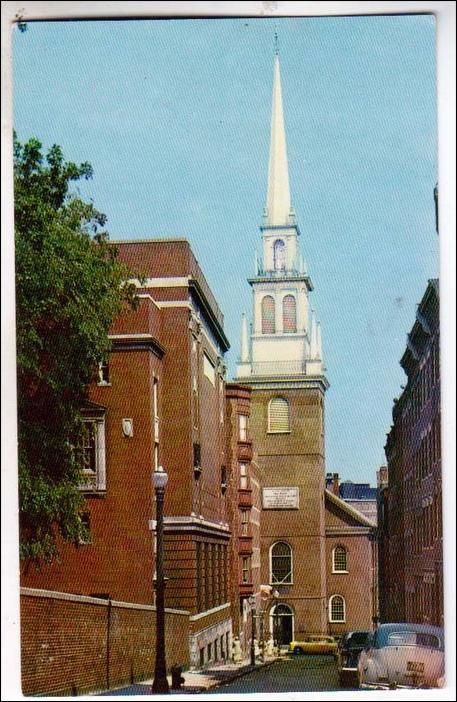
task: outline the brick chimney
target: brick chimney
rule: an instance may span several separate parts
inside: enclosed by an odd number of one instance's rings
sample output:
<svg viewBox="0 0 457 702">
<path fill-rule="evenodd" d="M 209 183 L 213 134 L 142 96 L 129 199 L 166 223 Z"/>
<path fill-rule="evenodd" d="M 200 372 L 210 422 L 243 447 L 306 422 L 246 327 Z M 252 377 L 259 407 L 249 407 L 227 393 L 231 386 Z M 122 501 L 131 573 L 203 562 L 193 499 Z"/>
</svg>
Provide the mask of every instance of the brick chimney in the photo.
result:
<svg viewBox="0 0 457 702">
<path fill-rule="evenodd" d="M 337 473 L 333 473 L 332 478 L 332 491 L 334 495 L 339 496 L 339 474 Z"/>
<path fill-rule="evenodd" d="M 381 466 L 377 472 L 377 483 L 379 489 L 388 485 L 388 470 L 387 466 Z"/>
</svg>

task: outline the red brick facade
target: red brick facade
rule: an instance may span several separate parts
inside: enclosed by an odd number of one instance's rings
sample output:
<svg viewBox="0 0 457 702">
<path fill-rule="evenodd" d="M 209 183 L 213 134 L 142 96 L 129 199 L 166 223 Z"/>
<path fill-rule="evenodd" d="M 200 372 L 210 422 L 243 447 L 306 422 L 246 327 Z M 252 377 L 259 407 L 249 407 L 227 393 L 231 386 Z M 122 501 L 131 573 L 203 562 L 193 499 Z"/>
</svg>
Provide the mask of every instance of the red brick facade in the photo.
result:
<svg viewBox="0 0 457 702">
<path fill-rule="evenodd" d="M 332 493 L 326 490 L 325 497 L 326 510 L 325 514 L 326 530 L 326 575 L 328 626 L 328 634 L 339 635 L 347 631 L 360 630 L 370 630 L 373 625 L 373 617 L 377 616 L 377 556 L 374 525 Z M 340 621 L 335 621 L 336 617 L 332 616 L 332 598 L 335 596 L 343 598 L 344 613 Z M 340 549 L 340 554 L 345 558 L 343 562 L 335 557 L 335 549 Z"/>
<path fill-rule="evenodd" d="M 239 638 L 242 652 L 248 654 L 252 633 L 251 606 L 248 602 L 249 596 L 254 596 L 256 601 L 254 608 L 259 610 L 260 602 L 260 521 L 261 499 L 258 467 L 254 453 L 250 428 L 251 400 L 251 391 L 249 387 L 234 383 L 226 384 L 227 411 L 227 455 L 230 479 L 228 483 L 230 519 L 232 532 L 231 549 L 231 613 L 234 636 Z"/>
<path fill-rule="evenodd" d="M 104 690 L 116 685 L 127 684 L 150 677 L 154 668 L 155 652 L 155 609 L 146 605 L 133 606 L 125 603 L 28 589 L 21 590 L 21 638 L 22 690 L 24 695 L 75 695 L 98 690 Z M 166 611 L 166 631 L 167 649 L 170 665 L 188 665 L 189 648 L 188 643 L 189 625 L 187 613 Z"/>
<path fill-rule="evenodd" d="M 161 464 L 170 476 L 165 495 L 165 574 L 167 578 L 165 606 L 189 612 L 190 665 L 198 665 L 229 656 L 231 648 L 231 623 L 229 603 L 229 527 L 226 489 L 225 368 L 222 358 L 229 345 L 223 330 L 223 317 L 186 240 L 117 242 L 120 259 L 130 265 L 133 274 L 146 279 L 138 288 L 140 304 L 137 311 L 126 310 L 115 322 L 111 331 L 112 352 L 98 384 L 90 388 L 86 417 L 97 425 L 88 444 L 97 468 L 84 490 L 90 515 L 91 543 L 74 546 L 60 542 L 60 561 L 36 571 L 32 566 L 23 570 L 20 581 L 23 586 L 143 604 L 153 605 L 154 547 L 154 499 L 151 479 L 154 468 Z"/>
<path fill-rule="evenodd" d="M 380 584 L 381 616 L 386 621 L 428 622 L 443 626 L 443 553 L 440 400 L 439 329 L 439 293 L 437 280 L 430 280 L 416 314 L 416 320 L 408 338 L 408 345 L 400 362 L 407 375 L 408 381 L 405 389 L 396 402 L 393 411 L 393 422 L 385 447 L 388 466 L 388 485 L 383 488 L 382 501 L 382 521 L 380 521 L 382 576 Z"/>
</svg>

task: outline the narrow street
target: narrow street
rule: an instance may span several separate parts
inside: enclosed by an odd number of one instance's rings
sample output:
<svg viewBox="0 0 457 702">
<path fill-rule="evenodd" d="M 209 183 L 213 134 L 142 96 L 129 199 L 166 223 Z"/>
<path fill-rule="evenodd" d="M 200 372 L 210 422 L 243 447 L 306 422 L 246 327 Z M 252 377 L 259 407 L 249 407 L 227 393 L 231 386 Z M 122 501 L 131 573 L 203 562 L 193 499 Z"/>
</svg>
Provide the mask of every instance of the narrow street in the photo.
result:
<svg viewBox="0 0 457 702">
<path fill-rule="evenodd" d="M 248 693 L 254 692 L 259 693 L 293 692 L 304 691 L 339 690 L 337 667 L 336 661 L 330 656 L 299 656 L 279 661 L 266 669 L 255 671 L 232 682 L 218 687 L 208 691 L 209 694 Z"/>
</svg>

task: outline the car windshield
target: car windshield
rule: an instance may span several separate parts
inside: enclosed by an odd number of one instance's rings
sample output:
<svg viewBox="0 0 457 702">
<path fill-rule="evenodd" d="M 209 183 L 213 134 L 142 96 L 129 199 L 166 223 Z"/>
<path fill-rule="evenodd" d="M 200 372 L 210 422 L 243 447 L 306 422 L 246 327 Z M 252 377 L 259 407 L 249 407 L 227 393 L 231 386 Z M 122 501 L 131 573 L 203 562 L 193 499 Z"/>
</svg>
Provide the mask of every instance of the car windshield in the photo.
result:
<svg viewBox="0 0 457 702">
<path fill-rule="evenodd" d="M 430 648 L 440 648 L 440 642 L 438 637 L 432 634 L 412 631 L 405 631 L 403 632 L 394 632 L 389 635 L 388 640 L 388 645 L 393 646 L 420 646 Z"/>
<path fill-rule="evenodd" d="M 369 632 L 358 632 L 350 635 L 345 643 L 349 646 L 364 646 L 367 644 L 369 637 Z"/>
</svg>

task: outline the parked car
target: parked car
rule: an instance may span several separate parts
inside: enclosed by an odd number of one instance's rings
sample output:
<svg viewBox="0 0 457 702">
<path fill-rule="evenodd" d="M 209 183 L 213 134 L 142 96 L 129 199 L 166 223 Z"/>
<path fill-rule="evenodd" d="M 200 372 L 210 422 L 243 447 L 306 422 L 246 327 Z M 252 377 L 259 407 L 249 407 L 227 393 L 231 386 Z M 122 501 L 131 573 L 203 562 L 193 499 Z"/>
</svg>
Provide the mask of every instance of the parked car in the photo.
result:
<svg viewBox="0 0 457 702">
<path fill-rule="evenodd" d="M 295 654 L 309 654 L 332 655 L 334 658 L 338 658 L 338 646 L 336 641 L 332 636 L 318 635 L 307 635 L 300 641 L 292 641 L 289 645 L 289 652 Z"/>
<path fill-rule="evenodd" d="M 363 649 L 367 646 L 371 632 L 367 631 L 352 631 L 343 635 L 338 645 L 338 667 L 339 681 L 341 686 L 357 686 L 358 682 L 358 674 L 357 669 L 358 659 Z"/>
<path fill-rule="evenodd" d="M 444 633 L 442 628 L 433 625 L 406 623 L 381 624 L 376 631 L 371 634 L 367 646 L 360 654 L 358 664 L 359 687 L 366 688 L 384 689 L 395 688 L 442 687 L 444 683 Z"/>
</svg>

